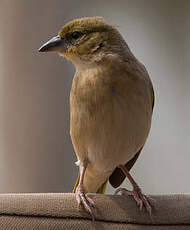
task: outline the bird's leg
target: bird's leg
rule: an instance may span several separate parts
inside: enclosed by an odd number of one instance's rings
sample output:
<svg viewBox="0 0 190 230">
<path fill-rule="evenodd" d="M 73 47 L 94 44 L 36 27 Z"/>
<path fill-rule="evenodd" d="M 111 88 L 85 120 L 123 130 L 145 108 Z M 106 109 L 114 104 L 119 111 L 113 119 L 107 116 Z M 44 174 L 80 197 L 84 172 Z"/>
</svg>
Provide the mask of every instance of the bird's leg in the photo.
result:
<svg viewBox="0 0 190 230">
<path fill-rule="evenodd" d="M 84 177 L 87 166 L 87 163 L 85 163 L 79 166 L 80 173 L 80 176 L 79 183 L 76 190 L 76 198 L 79 205 L 80 205 L 91 215 L 92 219 L 93 220 L 94 220 L 94 216 L 92 211 L 92 207 L 95 207 L 94 202 L 90 197 L 88 197 L 85 191 L 83 183 L 84 181 Z"/>
<path fill-rule="evenodd" d="M 143 194 L 140 188 L 132 177 L 128 171 L 125 167 L 124 165 L 119 165 L 119 167 L 122 171 L 127 177 L 131 183 L 133 187 L 133 189 L 134 190 L 130 191 L 124 188 L 120 188 L 116 190 L 115 194 L 121 192 L 122 195 L 129 195 L 133 196 L 137 204 L 140 208 L 141 211 L 143 207 L 144 206 L 151 216 L 152 208 L 153 204 L 154 206 L 155 201 L 151 198 L 150 197 Z"/>
</svg>

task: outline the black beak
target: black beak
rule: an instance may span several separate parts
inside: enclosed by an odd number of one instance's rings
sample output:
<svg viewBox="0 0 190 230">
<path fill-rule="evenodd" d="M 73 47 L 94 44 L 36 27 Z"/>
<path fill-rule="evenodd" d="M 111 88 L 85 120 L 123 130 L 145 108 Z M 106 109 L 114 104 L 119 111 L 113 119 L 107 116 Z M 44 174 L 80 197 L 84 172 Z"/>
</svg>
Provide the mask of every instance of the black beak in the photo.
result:
<svg viewBox="0 0 190 230">
<path fill-rule="evenodd" d="M 65 39 L 63 39 L 58 36 L 54 37 L 47 42 L 43 45 L 40 47 L 38 51 L 41 52 L 46 52 L 55 51 L 55 52 L 57 51 L 58 52 L 66 48 L 66 42 L 63 40 Z"/>
</svg>

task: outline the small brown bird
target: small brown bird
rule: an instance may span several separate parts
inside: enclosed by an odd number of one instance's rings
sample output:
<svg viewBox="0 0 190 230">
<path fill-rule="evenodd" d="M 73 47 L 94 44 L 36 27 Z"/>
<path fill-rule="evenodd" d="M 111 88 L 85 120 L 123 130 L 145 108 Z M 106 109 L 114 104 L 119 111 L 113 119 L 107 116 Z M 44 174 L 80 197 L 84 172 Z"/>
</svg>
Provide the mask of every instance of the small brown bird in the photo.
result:
<svg viewBox="0 0 190 230">
<path fill-rule="evenodd" d="M 39 49 L 40 52 L 54 51 L 68 59 L 76 66 L 76 72 L 73 80 L 70 98 L 70 132 L 73 144 L 78 160 L 76 164 L 79 166 L 80 172 L 77 183 L 74 189 L 77 201 L 93 216 L 92 208 L 94 207 L 94 202 L 86 193 L 103 193 L 108 179 L 113 187 L 118 187 L 127 176 L 133 186 L 133 192 L 120 187 L 115 193 L 121 192 L 124 195 L 132 195 L 142 210 L 143 205 L 151 214 L 151 207 L 154 201 L 149 197 L 142 194 L 141 190 L 129 173 L 129 171 L 137 159 L 146 141 L 151 125 L 151 121 L 154 103 L 154 93 L 151 81 L 145 68 L 134 56 L 123 38 L 116 28 L 109 24 L 101 17 L 88 17 L 74 20 L 63 26 L 58 35 L 50 40 Z"/>
</svg>

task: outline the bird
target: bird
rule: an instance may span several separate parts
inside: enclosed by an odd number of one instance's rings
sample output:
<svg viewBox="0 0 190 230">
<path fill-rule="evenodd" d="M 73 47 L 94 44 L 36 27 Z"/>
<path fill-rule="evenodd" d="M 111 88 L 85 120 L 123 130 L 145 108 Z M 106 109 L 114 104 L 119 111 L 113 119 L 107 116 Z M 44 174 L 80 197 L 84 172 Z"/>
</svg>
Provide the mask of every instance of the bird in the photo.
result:
<svg viewBox="0 0 190 230">
<path fill-rule="evenodd" d="M 141 210 L 143 207 L 151 214 L 154 201 L 151 197 L 143 194 L 140 187 L 135 181 L 129 172 L 139 156 L 148 136 L 150 130 L 154 104 L 154 92 L 152 83 L 148 73 L 145 67 L 133 54 L 125 40 L 116 27 L 106 22 L 103 17 L 85 17 L 70 21 L 61 28 L 57 35 L 40 47 L 39 52 L 55 52 L 72 62 L 76 70 L 72 83 L 70 95 L 70 134 L 72 142 L 77 158 L 76 164 L 79 168 L 79 175 L 73 191 L 75 193 L 77 202 L 94 219 L 93 209 L 96 207 L 93 200 L 87 193 L 104 193 L 108 180 L 116 190 L 115 194 L 120 193 L 125 196 L 133 196 Z M 119 187 L 127 176 L 133 187 L 131 191 L 124 188 L 117 188 Z"/>
</svg>

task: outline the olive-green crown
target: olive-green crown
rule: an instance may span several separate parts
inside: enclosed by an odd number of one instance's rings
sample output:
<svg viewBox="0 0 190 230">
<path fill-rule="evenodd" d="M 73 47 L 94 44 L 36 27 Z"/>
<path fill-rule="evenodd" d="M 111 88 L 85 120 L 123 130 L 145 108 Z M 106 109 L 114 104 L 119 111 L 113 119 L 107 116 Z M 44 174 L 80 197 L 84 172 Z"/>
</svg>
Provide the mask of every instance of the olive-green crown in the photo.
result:
<svg viewBox="0 0 190 230">
<path fill-rule="evenodd" d="M 75 31 L 86 32 L 92 32 L 108 30 L 109 28 L 112 29 L 113 29 L 113 27 L 105 22 L 104 18 L 102 17 L 86 17 L 84 18 L 76 19 L 68 23 L 62 27 L 58 34 L 61 38 L 63 38 L 69 33 L 71 33 Z"/>
</svg>

